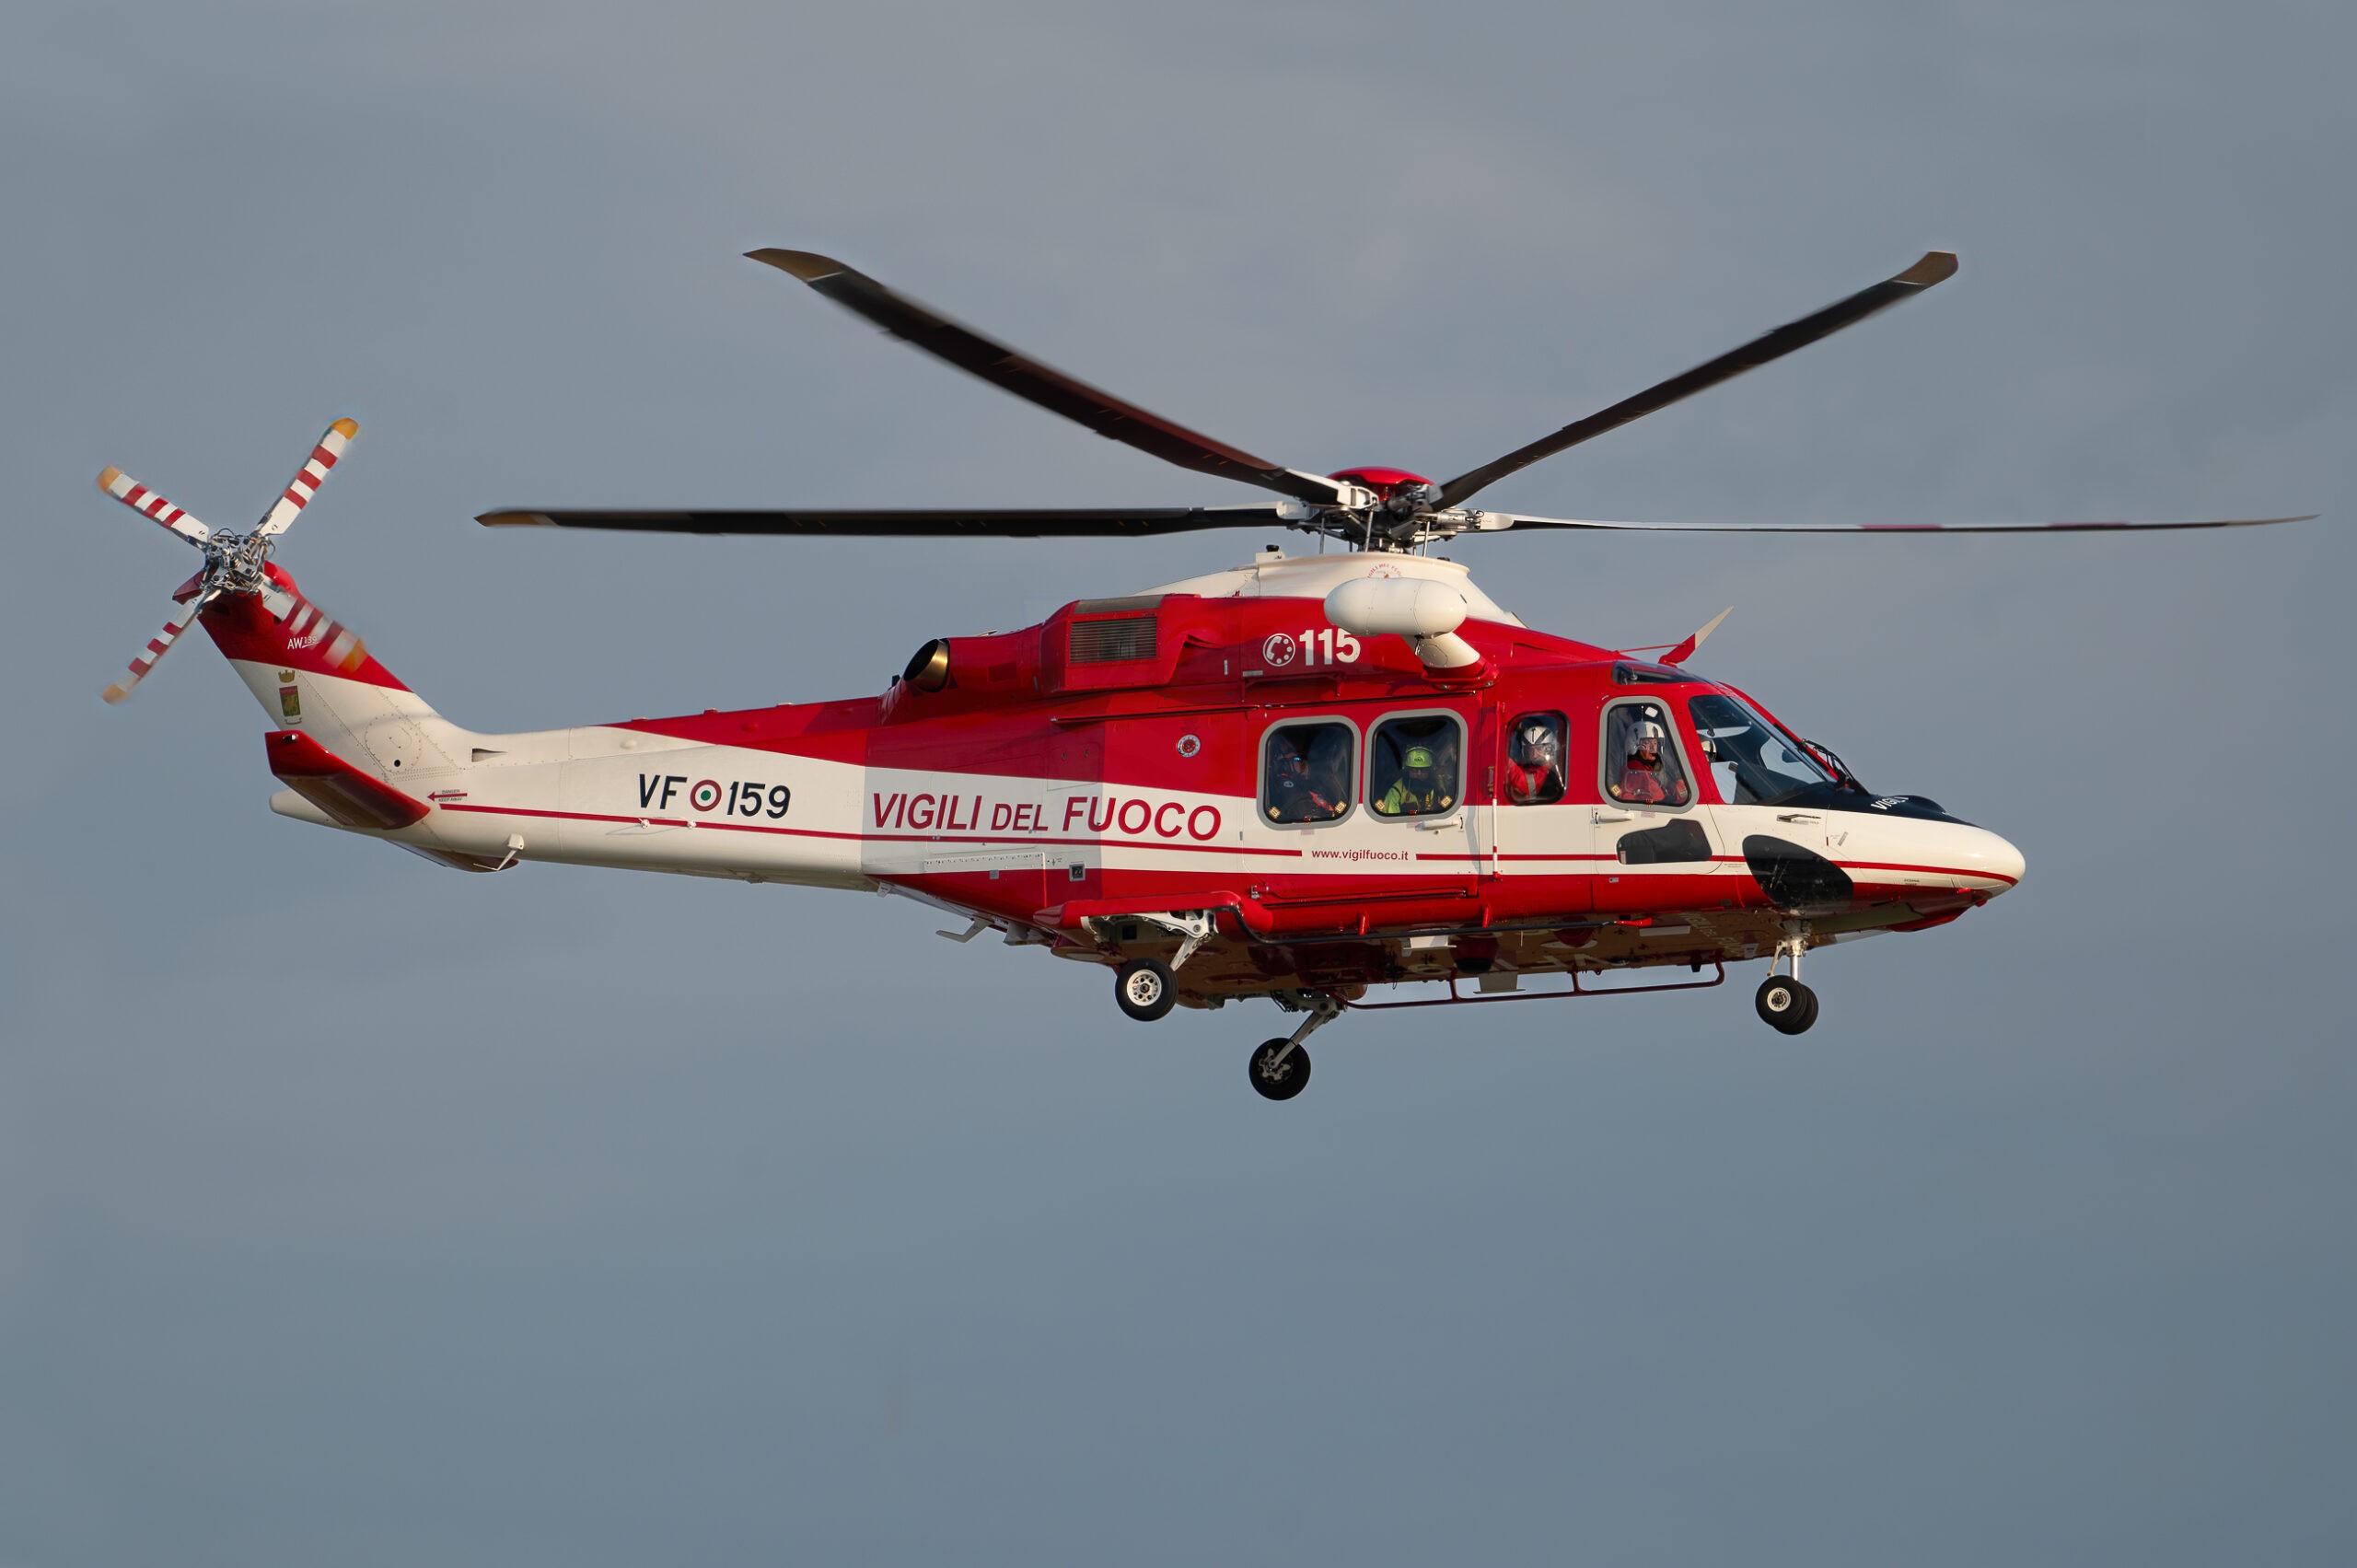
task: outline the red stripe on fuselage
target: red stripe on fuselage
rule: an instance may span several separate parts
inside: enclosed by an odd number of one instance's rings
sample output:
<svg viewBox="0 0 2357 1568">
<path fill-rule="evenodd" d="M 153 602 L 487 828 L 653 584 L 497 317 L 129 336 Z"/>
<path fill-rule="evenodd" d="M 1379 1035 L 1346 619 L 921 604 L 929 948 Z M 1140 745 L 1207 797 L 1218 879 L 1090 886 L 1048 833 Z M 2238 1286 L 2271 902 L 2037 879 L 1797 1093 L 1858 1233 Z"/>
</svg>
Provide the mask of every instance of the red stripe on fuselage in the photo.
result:
<svg viewBox="0 0 2357 1568">
<path fill-rule="evenodd" d="M 1302 850 L 1146 840 L 1096 838 L 1007 838 L 980 835 L 887 834 L 779 827 L 763 824 L 578 812 L 470 804 L 439 803 L 442 810 L 480 814 L 684 828 L 885 843 L 903 842 L 993 846 L 1006 848 L 1092 846 L 1112 848 L 1139 848 L 1220 854 L 1301 857 Z"/>
</svg>

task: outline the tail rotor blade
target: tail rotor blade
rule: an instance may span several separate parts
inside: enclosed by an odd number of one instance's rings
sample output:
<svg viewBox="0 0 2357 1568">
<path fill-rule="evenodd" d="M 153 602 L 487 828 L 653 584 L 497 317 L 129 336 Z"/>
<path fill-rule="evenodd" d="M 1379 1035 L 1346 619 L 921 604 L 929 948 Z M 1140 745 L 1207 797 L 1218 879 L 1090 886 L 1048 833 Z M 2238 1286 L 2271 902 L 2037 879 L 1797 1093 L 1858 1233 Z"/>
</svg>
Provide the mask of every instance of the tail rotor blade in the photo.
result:
<svg viewBox="0 0 2357 1568">
<path fill-rule="evenodd" d="M 108 467 L 98 477 L 97 482 L 101 491 L 196 546 L 202 546 L 212 538 L 212 531 L 198 519 L 115 468 Z"/>
<path fill-rule="evenodd" d="M 104 689 L 101 695 L 110 705 L 122 703 L 166 655 L 203 610 L 221 590 L 209 587 L 196 594 L 170 618 L 140 655 L 129 663 L 127 678 Z"/>
<path fill-rule="evenodd" d="M 328 616 L 298 591 L 291 593 L 273 587 L 263 590 L 263 608 L 281 619 L 288 647 L 296 649 L 319 647 L 320 656 L 337 672 L 347 674 L 358 669 L 368 658 L 367 647 L 357 633 Z"/>
<path fill-rule="evenodd" d="M 330 425 L 283 493 L 255 530 L 259 537 L 271 537 L 284 531 L 301 513 L 359 429 L 354 420 L 342 417 Z"/>
</svg>

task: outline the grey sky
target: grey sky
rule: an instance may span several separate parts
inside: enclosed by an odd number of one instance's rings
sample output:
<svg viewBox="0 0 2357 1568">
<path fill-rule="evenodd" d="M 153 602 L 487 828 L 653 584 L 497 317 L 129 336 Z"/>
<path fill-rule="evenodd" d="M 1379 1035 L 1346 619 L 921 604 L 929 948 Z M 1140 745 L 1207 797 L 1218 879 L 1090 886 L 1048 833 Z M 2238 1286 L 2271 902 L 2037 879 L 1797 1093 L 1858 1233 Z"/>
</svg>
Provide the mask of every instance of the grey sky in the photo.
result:
<svg viewBox="0 0 2357 1568">
<path fill-rule="evenodd" d="M 0 465 L 13 482 L 0 912 L 0 1563 L 895 1561 L 2343 1563 L 2357 1555 L 2353 1075 L 2339 970 L 2356 494 L 2347 10 L 2318 5 L 838 8 L 75 6 L 12 11 L 0 60 L 7 250 Z M 96 693 L 157 624 L 192 559 L 90 487 L 115 462 L 216 523 L 244 524 L 335 413 L 364 431 L 281 560 L 411 684 L 461 724 L 508 728 L 874 690 L 918 642 L 1226 564 L 1259 538 L 1080 546 L 659 540 L 486 533 L 469 519 L 492 505 L 1219 502 L 1251 498 L 1096 439 L 907 352 L 738 252 L 766 243 L 823 250 L 1154 409 L 1305 469 L 1381 461 L 1447 475 L 1945 247 L 1964 270 L 1926 299 L 1498 486 L 1497 504 L 1558 515 L 1761 521 L 2328 514 L 2302 529 L 2129 540 L 1483 539 L 1457 553 L 1528 620 L 1610 644 L 1668 642 L 1735 603 L 1701 663 L 1840 749 L 1873 784 L 1930 794 L 2024 847 L 2025 887 L 1955 926 L 1826 954 L 1819 1027 L 1788 1042 L 1751 1016 L 1747 990 L 1353 1020 L 1320 1036 L 1313 1091 L 1275 1108 L 1245 1085 L 1268 1008 L 1128 1023 L 1094 971 L 926 935 L 939 921 L 906 902 L 550 867 L 476 879 L 273 817 L 251 701 L 200 643 L 114 712 Z"/>
</svg>

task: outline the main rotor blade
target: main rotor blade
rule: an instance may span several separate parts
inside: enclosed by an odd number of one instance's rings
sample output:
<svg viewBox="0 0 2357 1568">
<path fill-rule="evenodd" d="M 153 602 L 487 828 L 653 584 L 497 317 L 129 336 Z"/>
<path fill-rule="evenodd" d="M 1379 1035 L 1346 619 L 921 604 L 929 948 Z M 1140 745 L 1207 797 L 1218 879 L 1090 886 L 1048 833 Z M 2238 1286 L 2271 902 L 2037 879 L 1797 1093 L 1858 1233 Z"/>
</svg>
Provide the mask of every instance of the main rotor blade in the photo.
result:
<svg viewBox="0 0 2357 1568">
<path fill-rule="evenodd" d="M 300 514 L 358 430 L 355 421 L 341 417 L 329 426 L 279 498 L 256 528 L 257 536 L 269 537 L 284 531 Z"/>
<path fill-rule="evenodd" d="M 1932 524 L 1902 523 L 1821 524 L 1690 524 L 1559 519 L 1511 514 L 1483 513 L 1489 528 L 1553 529 L 1700 532 L 1743 534 L 1836 534 L 2021 533 L 2148 531 L 2266 526 L 2316 519 L 2316 514 L 2260 518 L 2148 522 L 2130 521 L 2076 521 Z"/>
<path fill-rule="evenodd" d="M 948 319 L 830 257 L 767 247 L 746 253 L 749 258 L 776 267 L 908 343 L 985 380 L 1110 438 L 1190 470 L 1255 485 L 1311 503 L 1333 504 L 1341 492 L 1335 482 L 1283 467 L 1186 428 L 1047 366 Z"/>
<path fill-rule="evenodd" d="M 105 688 L 100 695 L 110 705 L 123 702 L 177 642 L 189 626 L 221 590 L 217 588 L 205 588 L 194 594 L 166 623 L 137 657 L 130 662 L 126 678 Z"/>
<path fill-rule="evenodd" d="M 514 510 L 482 513 L 475 520 L 488 527 L 530 526 L 707 535 L 812 535 L 917 537 L 998 536 L 1019 538 L 1113 536 L 1127 537 L 1225 528 L 1288 526 L 1274 505 L 1250 505 L 1227 507 L 1097 509 L 972 510 Z"/>
<path fill-rule="evenodd" d="M 104 493 L 200 548 L 211 538 L 211 530 L 198 519 L 113 467 L 108 467 L 98 476 L 97 484 Z"/>
<path fill-rule="evenodd" d="M 1446 482 L 1437 504 L 1444 507 L 1457 505 L 1498 479 L 1789 354 L 1934 285 L 1956 273 L 1958 261 L 1951 252 L 1929 252 L 1906 271 L 1812 314 L 1774 330 L 1739 348 L 1673 377 Z"/>
</svg>

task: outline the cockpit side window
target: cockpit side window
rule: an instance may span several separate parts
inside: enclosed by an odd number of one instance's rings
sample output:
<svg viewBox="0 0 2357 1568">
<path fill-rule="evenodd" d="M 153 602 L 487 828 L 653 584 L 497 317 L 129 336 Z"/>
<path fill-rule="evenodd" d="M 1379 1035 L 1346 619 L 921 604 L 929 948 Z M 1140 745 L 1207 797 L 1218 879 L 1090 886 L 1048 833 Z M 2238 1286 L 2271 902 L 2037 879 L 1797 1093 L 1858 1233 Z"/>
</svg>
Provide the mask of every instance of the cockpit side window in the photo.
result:
<svg viewBox="0 0 2357 1568">
<path fill-rule="evenodd" d="M 1399 818 L 1437 815 L 1456 808 L 1462 797 L 1463 726 L 1455 715 L 1441 712 L 1389 717 L 1376 727 L 1370 740 L 1367 799 L 1371 810 L 1385 818 Z"/>
<path fill-rule="evenodd" d="M 1272 727 L 1263 739 L 1260 809 L 1265 821 L 1283 825 L 1315 824 L 1337 820 L 1350 813 L 1355 779 L 1355 729 L 1346 721 L 1288 722 Z"/>
<path fill-rule="evenodd" d="M 1838 782 L 1815 759 L 1739 699 L 1724 693 L 1711 693 L 1691 698 L 1688 707 L 1722 799 L 1729 805 L 1771 804 L 1802 789 Z"/>
<path fill-rule="evenodd" d="M 1562 800 L 1567 788 L 1564 714 L 1551 711 L 1523 714 L 1515 718 L 1508 729 L 1505 764 L 1500 779 L 1498 794 L 1501 803 L 1515 805 L 1550 805 Z"/>
<path fill-rule="evenodd" d="M 1675 809 L 1690 805 L 1694 797 L 1673 731 L 1670 714 L 1660 702 L 1644 700 L 1618 702 L 1606 710 L 1603 769 L 1606 796 L 1612 800 L 1639 807 Z"/>
</svg>

